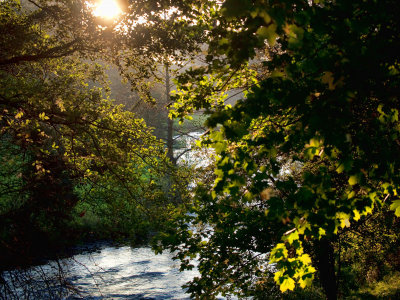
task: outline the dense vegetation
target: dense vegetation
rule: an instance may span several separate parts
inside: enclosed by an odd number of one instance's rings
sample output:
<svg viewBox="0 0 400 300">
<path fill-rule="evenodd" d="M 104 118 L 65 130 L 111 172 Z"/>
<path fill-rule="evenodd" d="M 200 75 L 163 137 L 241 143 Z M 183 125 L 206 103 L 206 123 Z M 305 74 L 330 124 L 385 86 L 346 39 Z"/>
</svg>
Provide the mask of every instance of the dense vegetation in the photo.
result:
<svg viewBox="0 0 400 300">
<path fill-rule="evenodd" d="M 192 268 L 196 258 L 201 276 L 187 284 L 192 297 L 211 299 L 219 295 L 235 294 L 242 297 L 303 299 L 372 298 L 395 298 L 400 296 L 400 220 L 400 190 L 399 53 L 399 6 L 395 0 L 373 1 L 228 0 L 224 1 L 119 1 L 124 12 L 115 20 L 105 20 L 94 16 L 85 1 L 22 1 L 6 0 L 1 2 L 0 29 L 0 124 L 1 181 L 0 192 L 0 269 L 29 263 L 43 251 L 43 244 L 49 249 L 92 231 L 96 237 L 130 237 L 139 240 L 153 230 L 161 231 L 154 245 L 156 251 L 174 249 L 183 269 Z M 165 121 L 159 137 L 166 133 L 165 143 L 154 136 L 152 131 L 138 115 L 112 103 L 99 61 L 114 64 L 140 100 L 132 107 L 146 116 L 146 109 L 138 109 L 141 101 L 171 108 L 170 115 L 180 120 L 202 112 L 208 128 L 201 145 L 215 149 L 215 165 L 197 174 L 177 165 L 172 149 L 173 121 Z M 197 181 L 196 193 L 189 193 L 187 188 L 194 176 Z M 170 93 L 170 77 L 175 77 L 176 91 Z M 192 60 L 192 67 L 179 68 Z"/>
<path fill-rule="evenodd" d="M 393 215 L 400 216 L 398 195 L 399 185 L 399 53 L 399 7 L 396 1 L 269 1 L 227 0 L 209 10 L 213 22 L 208 35 L 207 64 L 190 70 L 180 77 L 174 114 L 179 117 L 198 109 L 204 109 L 209 115 L 207 122 L 209 133 L 202 144 L 212 146 L 217 154 L 214 187 L 209 191 L 209 185 L 200 186 L 190 214 L 178 217 L 171 230 L 178 227 L 176 233 L 165 237 L 166 246 L 178 251 L 183 268 L 191 267 L 190 258 L 199 255 L 201 277 L 193 280 L 189 288 L 193 296 L 208 298 L 227 293 L 264 298 L 266 291 L 271 290 L 271 277 L 279 286 L 281 292 L 310 286 L 317 278 L 328 300 L 350 295 L 366 283 L 398 277 L 398 263 L 393 259 L 398 251 L 398 220 Z M 236 88 L 243 88 L 243 98 L 231 106 L 224 103 L 224 93 Z M 397 278 L 385 296 L 398 297 Z M 194 232 L 188 227 L 189 223 L 200 227 Z M 376 250 L 363 251 L 367 246 Z"/>
<path fill-rule="evenodd" d="M 156 231 L 169 205 L 180 202 L 190 176 L 182 167 L 179 171 L 168 162 L 162 141 L 156 138 L 141 118 L 109 100 L 103 67 L 87 59 L 106 60 L 114 44 L 104 37 L 107 33 L 95 27 L 97 21 L 88 19 L 85 27 L 76 12 L 78 3 L 64 2 L 32 2 L 2 1 L 1 6 L 0 106 L 1 112 L 0 148 L 2 161 L 0 199 L 1 269 L 28 264 L 71 243 L 88 238 L 130 238 L 136 241 L 144 240 L 150 231 Z M 107 48 L 107 54 L 97 53 Z"/>
</svg>

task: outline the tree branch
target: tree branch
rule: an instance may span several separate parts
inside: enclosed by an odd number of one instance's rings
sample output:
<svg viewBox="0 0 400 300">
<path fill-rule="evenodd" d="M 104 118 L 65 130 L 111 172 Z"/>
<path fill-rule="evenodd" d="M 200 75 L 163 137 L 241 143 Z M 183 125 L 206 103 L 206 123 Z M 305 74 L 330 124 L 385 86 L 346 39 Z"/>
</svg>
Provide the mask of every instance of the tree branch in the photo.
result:
<svg viewBox="0 0 400 300">
<path fill-rule="evenodd" d="M 17 64 L 23 62 L 34 61 L 38 61 L 42 59 L 51 58 L 58 58 L 66 56 L 71 54 L 78 50 L 78 48 L 73 46 L 77 44 L 81 40 L 78 38 L 65 44 L 48 49 L 47 50 L 37 54 L 26 55 L 22 55 L 0 60 L 0 66 L 4 65 Z"/>
</svg>

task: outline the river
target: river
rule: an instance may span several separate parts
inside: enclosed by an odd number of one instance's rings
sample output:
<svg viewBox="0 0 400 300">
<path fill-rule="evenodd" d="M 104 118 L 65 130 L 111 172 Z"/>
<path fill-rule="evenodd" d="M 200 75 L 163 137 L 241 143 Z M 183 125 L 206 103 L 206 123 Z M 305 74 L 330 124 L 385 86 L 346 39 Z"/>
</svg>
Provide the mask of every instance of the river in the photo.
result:
<svg viewBox="0 0 400 300">
<path fill-rule="evenodd" d="M 116 247 L 104 245 L 93 252 L 85 252 L 57 261 L 51 261 L 45 265 L 33 267 L 28 270 L 22 271 L 15 270 L 6 274 L 4 278 L 10 283 L 10 288 L 14 289 L 14 294 L 10 293 L 4 299 L 189 299 L 189 296 L 181 286 L 198 274 L 196 269 L 189 271 L 179 272 L 179 262 L 172 260 L 172 254 L 167 252 L 156 256 L 150 247 L 132 248 L 128 246 Z"/>
<path fill-rule="evenodd" d="M 16 299 L 103 299 L 189 299 L 182 286 L 194 277 L 199 275 L 196 268 L 190 271 L 179 272 L 179 262 L 172 259 L 173 255 L 167 252 L 157 255 L 147 246 L 132 248 L 128 246 L 116 247 L 105 243 L 93 244 L 75 250 L 76 255 L 56 261 L 50 261 L 43 265 L 32 267 L 26 270 L 15 270 L 8 272 L 4 272 L 0 278 L 0 298 L 9 300 Z M 204 166 L 209 163 L 210 153 L 198 151 L 186 152 L 181 159 L 197 166 Z M 191 136 L 184 138 L 185 146 L 190 147 L 191 143 L 200 137 L 201 133 L 193 132 Z M 183 150 L 177 150 L 178 155 Z"/>
</svg>

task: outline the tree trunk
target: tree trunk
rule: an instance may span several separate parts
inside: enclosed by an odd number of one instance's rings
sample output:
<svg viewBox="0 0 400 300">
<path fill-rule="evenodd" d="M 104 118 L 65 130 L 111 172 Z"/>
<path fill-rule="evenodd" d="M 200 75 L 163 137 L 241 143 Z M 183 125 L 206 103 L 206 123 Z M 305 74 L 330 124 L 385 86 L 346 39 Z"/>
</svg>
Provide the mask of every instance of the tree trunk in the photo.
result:
<svg viewBox="0 0 400 300">
<path fill-rule="evenodd" d="M 334 250 L 332 244 L 330 240 L 326 238 L 322 238 L 320 241 L 316 242 L 316 254 L 317 266 L 319 273 L 320 278 L 320 282 L 325 292 L 327 300 L 337 300 L 337 287 L 335 271 L 335 265 Z"/>
<path fill-rule="evenodd" d="M 173 164 L 177 164 L 174 157 L 173 148 L 174 141 L 173 140 L 173 120 L 167 116 L 167 156 Z M 165 68 L 166 78 L 165 82 L 166 100 L 167 106 L 170 102 L 170 85 L 169 68 L 169 64 L 165 62 Z"/>
</svg>

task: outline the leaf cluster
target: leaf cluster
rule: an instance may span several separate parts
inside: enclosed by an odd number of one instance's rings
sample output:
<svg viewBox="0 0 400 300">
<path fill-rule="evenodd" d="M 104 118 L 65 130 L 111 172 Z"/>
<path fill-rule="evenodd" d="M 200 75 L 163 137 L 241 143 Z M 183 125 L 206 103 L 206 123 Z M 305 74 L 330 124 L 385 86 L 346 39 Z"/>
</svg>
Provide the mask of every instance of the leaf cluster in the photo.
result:
<svg viewBox="0 0 400 300">
<path fill-rule="evenodd" d="M 269 255 L 269 261 L 277 263 L 276 282 L 280 285 L 281 291 L 292 290 L 298 283 L 302 288 L 311 283 L 315 269 L 303 250 L 304 241 L 332 240 L 341 228 L 347 228 L 388 201 L 398 217 L 399 165 L 399 70 L 397 49 L 399 40 L 398 5 L 393 1 L 378 3 L 371 1 L 274 1 L 231 1 L 224 2 L 216 14 L 218 21 L 208 36 L 208 65 L 200 69 L 191 70 L 179 79 L 176 115 L 180 116 L 198 109 L 205 109 L 210 115 L 207 121 L 210 131 L 203 144 L 214 148 L 218 157 L 215 171 L 216 179 L 208 197 L 200 197 L 196 219 L 201 219 L 203 211 L 207 211 L 202 222 L 211 226 L 207 244 L 214 249 L 226 248 L 227 235 L 232 237 L 239 253 L 247 253 L 240 241 L 256 247 L 272 237 L 254 238 L 257 228 L 242 237 L 238 234 L 247 228 L 248 211 L 256 210 L 257 214 L 250 218 L 262 230 L 274 224 L 285 232 L 269 233 L 282 241 L 275 242 L 271 253 L 268 247 L 260 251 Z M 212 271 L 217 259 L 206 250 L 198 249 L 200 267 Z M 243 84 L 243 73 L 255 58 L 265 71 L 261 76 L 249 76 L 245 78 L 252 83 Z M 232 106 L 224 104 L 225 92 L 240 86 L 244 97 Z M 214 288 L 227 285 L 222 281 L 214 280 Z M 238 217 L 225 223 L 225 214 Z M 237 287 L 246 280 L 235 278 L 234 282 Z M 198 286 L 211 288 L 211 281 Z M 266 54 L 260 57 L 255 56 L 260 50 Z M 193 245 L 193 241 L 189 239 L 183 245 Z M 234 271 L 222 273 L 229 277 Z M 221 233 L 226 239 L 217 239 Z M 224 229 L 218 230 L 221 221 Z M 202 278 L 208 278 L 204 270 Z M 194 295 L 201 295 L 198 289 Z"/>
</svg>

